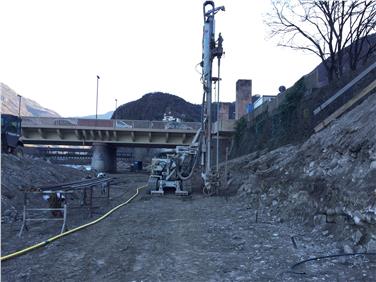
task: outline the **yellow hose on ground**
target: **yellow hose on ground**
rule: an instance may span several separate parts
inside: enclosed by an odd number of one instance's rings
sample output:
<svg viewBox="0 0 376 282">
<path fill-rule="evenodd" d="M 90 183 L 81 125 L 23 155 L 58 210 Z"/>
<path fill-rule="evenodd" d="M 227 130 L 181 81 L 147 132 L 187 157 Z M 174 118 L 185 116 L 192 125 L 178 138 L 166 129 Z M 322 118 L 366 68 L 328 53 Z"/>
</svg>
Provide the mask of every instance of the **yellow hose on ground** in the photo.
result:
<svg viewBox="0 0 376 282">
<path fill-rule="evenodd" d="M 135 194 L 125 202 L 115 207 L 102 216 L 95 220 L 65 232 L 50 238 L 45 241 L 39 243 L 26 248 L 7 255 L 1 257 L 1 261 L 4 261 L 26 253 L 46 245 L 52 242 L 65 236 L 75 232 L 83 229 L 87 227 L 95 224 L 109 216 L 111 214 L 118 209 L 127 204 L 131 201 L 139 194 L 139 190 L 143 189 L 143 188 L 147 187 L 147 185 L 143 185 L 145 186 L 138 187 Z"/>
</svg>

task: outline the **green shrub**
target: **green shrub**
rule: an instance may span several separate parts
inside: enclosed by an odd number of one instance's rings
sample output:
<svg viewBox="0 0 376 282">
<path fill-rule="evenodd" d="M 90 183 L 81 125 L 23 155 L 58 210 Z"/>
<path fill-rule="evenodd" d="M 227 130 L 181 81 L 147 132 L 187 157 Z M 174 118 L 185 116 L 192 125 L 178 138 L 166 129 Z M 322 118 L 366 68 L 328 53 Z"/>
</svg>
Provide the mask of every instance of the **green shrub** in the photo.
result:
<svg viewBox="0 0 376 282">
<path fill-rule="evenodd" d="M 238 146 L 240 142 L 240 141 L 245 133 L 247 126 L 247 121 L 245 117 L 243 117 L 236 121 L 235 126 L 235 132 L 234 136 L 235 144 Z"/>
<path fill-rule="evenodd" d="M 234 145 L 235 145 L 234 155 L 240 156 L 238 155 L 249 153 L 256 150 L 271 149 L 290 143 L 301 140 L 304 135 L 304 131 L 301 127 L 306 124 L 305 117 L 309 116 L 306 106 L 304 109 L 301 105 L 306 89 L 304 81 L 304 77 L 303 77 L 290 88 L 286 90 L 284 100 L 280 105 L 273 113 L 265 112 L 259 115 L 249 123 L 244 116 L 235 123 Z"/>
</svg>

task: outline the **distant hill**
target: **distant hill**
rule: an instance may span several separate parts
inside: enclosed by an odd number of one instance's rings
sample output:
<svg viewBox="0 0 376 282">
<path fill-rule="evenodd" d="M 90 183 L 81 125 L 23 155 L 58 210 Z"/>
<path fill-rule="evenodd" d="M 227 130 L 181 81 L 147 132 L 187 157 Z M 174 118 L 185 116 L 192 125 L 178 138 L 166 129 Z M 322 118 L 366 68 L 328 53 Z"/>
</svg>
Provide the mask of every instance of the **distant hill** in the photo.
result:
<svg viewBox="0 0 376 282">
<path fill-rule="evenodd" d="M 4 83 L 0 83 L 1 105 L 1 113 L 11 114 L 18 115 L 19 105 L 19 98 L 16 92 Z M 30 99 L 22 97 L 21 102 L 21 116 L 47 117 L 60 117 L 60 115 L 54 111 L 43 107 L 36 102 Z"/>
<path fill-rule="evenodd" d="M 104 114 L 98 114 L 98 119 L 111 119 L 112 115 L 113 115 L 113 111 L 110 111 Z M 89 119 L 94 119 L 97 117 L 94 115 L 89 115 L 87 116 L 81 116 L 78 118 Z"/>
<path fill-rule="evenodd" d="M 146 94 L 140 99 L 125 104 L 117 108 L 112 117 L 112 118 L 116 117 L 118 119 L 143 120 L 162 120 L 164 113 L 170 113 L 175 117 L 180 118 L 184 121 L 189 122 L 193 121 L 197 122 L 201 120 L 201 105 L 192 104 L 177 96 L 160 92 Z"/>
</svg>

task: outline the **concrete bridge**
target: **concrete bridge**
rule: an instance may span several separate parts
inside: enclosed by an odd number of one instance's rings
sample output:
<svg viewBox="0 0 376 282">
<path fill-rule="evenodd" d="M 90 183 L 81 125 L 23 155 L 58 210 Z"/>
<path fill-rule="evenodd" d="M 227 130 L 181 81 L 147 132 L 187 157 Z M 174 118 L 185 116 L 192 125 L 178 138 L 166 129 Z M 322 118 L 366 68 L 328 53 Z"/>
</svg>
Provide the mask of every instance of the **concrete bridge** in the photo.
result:
<svg viewBox="0 0 376 282">
<path fill-rule="evenodd" d="M 102 143 L 127 146 L 135 146 L 140 147 L 144 146 L 151 147 L 174 147 L 178 145 L 189 145 L 200 126 L 200 123 L 192 122 L 185 122 L 179 123 L 173 122 L 153 121 L 131 120 L 102 120 L 88 119 L 66 118 L 54 118 L 22 117 L 22 141 L 26 144 L 70 145 L 76 145 L 89 146 L 95 143 Z"/>
<path fill-rule="evenodd" d="M 53 118 L 31 117 L 22 117 L 22 136 L 21 140 L 26 144 L 41 145 L 90 146 L 94 147 L 92 166 L 99 170 L 116 170 L 116 160 L 116 149 L 118 146 L 135 147 L 151 147 L 162 148 L 175 147 L 179 145 L 190 145 L 195 135 L 201 124 L 197 122 L 176 122 L 154 121 L 132 120 L 102 120 L 70 118 Z M 213 134 L 219 133 L 220 138 L 228 139 L 232 135 L 234 123 L 228 120 L 213 124 Z"/>
</svg>

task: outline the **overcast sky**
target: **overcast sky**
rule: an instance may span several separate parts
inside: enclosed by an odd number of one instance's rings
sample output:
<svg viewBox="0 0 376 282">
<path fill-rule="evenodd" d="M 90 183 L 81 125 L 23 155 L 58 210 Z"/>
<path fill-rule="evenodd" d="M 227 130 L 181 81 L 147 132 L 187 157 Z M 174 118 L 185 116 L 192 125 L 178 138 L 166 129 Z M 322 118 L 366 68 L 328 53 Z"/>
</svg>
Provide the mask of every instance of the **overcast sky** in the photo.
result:
<svg viewBox="0 0 376 282">
<path fill-rule="evenodd" d="M 32 99 L 64 116 L 79 116 L 95 114 L 96 84 L 96 75 L 100 75 L 99 88 L 99 114 L 115 109 L 115 99 L 118 99 L 118 105 L 138 99 L 148 92 L 161 91 L 177 95 L 192 103 L 202 103 L 202 85 L 195 67 L 201 60 L 202 27 L 203 23 L 202 6 L 204 0 L 145 0 L 141 1 L 101 0 L 66 0 L 62 1 L 44 0 L 1 0 L 0 30 L 2 41 L 0 45 L 0 80 L 23 96 Z M 320 62 L 315 56 L 277 47 L 275 42 L 267 40 L 268 34 L 263 20 L 270 7 L 269 1 L 265 0 L 254 1 L 246 0 L 217 0 L 216 6 L 224 5 L 227 11 L 216 14 L 216 32 L 223 32 L 225 55 L 222 60 L 221 71 L 222 75 L 221 94 L 221 101 L 235 101 L 235 84 L 237 79 L 253 79 L 253 94 L 277 94 L 279 85 L 290 86 L 304 74 L 308 73 Z"/>
</svg>

